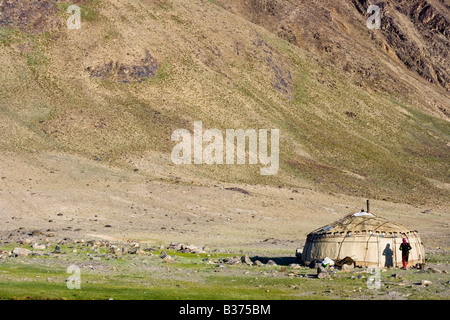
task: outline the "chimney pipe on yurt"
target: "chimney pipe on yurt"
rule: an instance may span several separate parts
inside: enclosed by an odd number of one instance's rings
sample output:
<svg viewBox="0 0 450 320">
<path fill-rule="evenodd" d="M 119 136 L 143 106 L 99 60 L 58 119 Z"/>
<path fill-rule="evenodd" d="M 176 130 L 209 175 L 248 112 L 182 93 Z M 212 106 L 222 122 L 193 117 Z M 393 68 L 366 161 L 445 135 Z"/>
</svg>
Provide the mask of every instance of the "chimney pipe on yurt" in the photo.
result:
<svg viewBox="0 0 450 320">
<path fill-rule="evenodd" d="M 302 261 L 305 265 L 309 265 L 313 261 L 321 260 L 327 257 L 334 260 L 339 260 L 349 257 L 355 261 L 356 266 L 367 267 L 402 267 L 402 253 L 400 249 L 400 245 L 404 236 L 412 248 L 409 255 L 409 266 L 425 263 L 425 256 L 424 247 L 418 232 L 398 223 L 387 220 L 370 212 L 369 202 L 367 199 L 367 211 L 361 210 L 361 212 L 350 214 L 328 225 L 319 228 L 309 233 L 306 240 L 301 256 Z"/>
</svg>

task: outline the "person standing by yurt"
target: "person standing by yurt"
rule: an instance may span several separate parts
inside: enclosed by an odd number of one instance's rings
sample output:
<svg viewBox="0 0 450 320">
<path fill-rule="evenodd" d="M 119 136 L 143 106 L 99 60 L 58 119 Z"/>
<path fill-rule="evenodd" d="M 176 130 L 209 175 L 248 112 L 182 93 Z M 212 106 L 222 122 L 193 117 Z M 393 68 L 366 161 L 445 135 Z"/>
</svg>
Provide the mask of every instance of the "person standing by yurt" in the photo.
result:
<svg viewBox="0 0 450 320">
<path fill-rule="evenodd" d="M 412 249 L 410 245 L 407 241 L 406 238 L 403 238 L 403 241 L 401 245 L 400 244 L 400 249 L 402 252 L 402 258 L 403 268 L 406 269 L 407 269 L 408 258 L 409 256 L 409 251 Z"/>
</svg>

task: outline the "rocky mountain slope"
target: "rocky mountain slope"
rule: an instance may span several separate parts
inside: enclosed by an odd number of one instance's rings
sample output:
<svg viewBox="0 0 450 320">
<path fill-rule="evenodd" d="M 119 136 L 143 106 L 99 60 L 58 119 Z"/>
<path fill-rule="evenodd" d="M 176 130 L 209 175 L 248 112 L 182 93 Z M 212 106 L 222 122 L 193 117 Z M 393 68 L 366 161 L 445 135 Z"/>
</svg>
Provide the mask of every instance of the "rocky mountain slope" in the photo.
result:
<svg viewBox="0 0 450 320">
<path fill-rule="evenodd" d="M 253 0 L 249 1 L 167 0 L 20 1 L 2 0 L 0 4 L 0 109 L 1 151 L 10 157 L 27 158 L 41 154 L 58 153 L 80 156 L 92 162 L 91 170 L 100 164 L 137 172 L 151 180 L 158 179 L 171 183 L 211 185 L 221 181 L 228 183 L 312 188 L 323 191 L 409 203 L 442 203 L 448 200 L 450 144 L 449 110 L 448 1 L 379 1 L 382 12 L 382 28 L 370 30 L 366 25 L 368 0 L 341 1 Z M 203 129 L 280 129 L 280 170 L 276 176 L 261 176 L 257 165 L 174 165 L 170 157 L 172 148 L 171 133 L 180 128 L 193 131 L 193 122 L 203 121 Z M 69 30 L 66 26 L 67 8 L 72 2 L 80 6 L 82 15 L 81 30 Z"/>
<path fill-rule="evenodd" d="M 429 82 L 449 90 L 449 61 L 448 57 L 449 39 L 449 25 L 450 9 L 448 1 L 438 0 L 425 1 L 421 0 L 407 1 L 396 0 L 378 1 L 356 0 L 344 1 L 272 0 L 219 0 L 218 2 L 225 8 L 269 30 L 281 38 L 314 54 L 328 63 L 341 69 L 350 74 L 362 76 L 357 80 L 383 89 L 406 90 L 409 84 L 403 81 L 397 70 L 391 70 L 389 65 L 393 63 L 401 65 L 418 74 Z M 372 31 L 367 28 L 366 21 L 373 13 L 367 13 L 369 5 L 378 5 L 381 11 L 381 31 Z M 445 106 L 439 105 L 440 112 L 448 112 Z"/>
</svg>

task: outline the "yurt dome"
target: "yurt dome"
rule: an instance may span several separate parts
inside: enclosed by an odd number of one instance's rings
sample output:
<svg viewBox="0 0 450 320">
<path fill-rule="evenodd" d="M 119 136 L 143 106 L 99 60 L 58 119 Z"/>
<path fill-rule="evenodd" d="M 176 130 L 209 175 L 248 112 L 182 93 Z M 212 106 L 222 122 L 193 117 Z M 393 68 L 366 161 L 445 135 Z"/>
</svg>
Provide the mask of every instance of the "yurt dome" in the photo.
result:
<svg viewBox="0 0 450 320">
<path fill-rule="evenodd" d="M 339 260 L 349 256 L 355 261 L 357 266 L 378 267 L 402 267 L 402 254 L 400 250 L 400 246 L 403 237 L 407 239 L 412 248 L 409 255 L 408 266 L 410 266 L 425 262 L 425 256 L 423 244 L 417 231 L 408 228 L 398 223 L 392 222 L 368 212 L 361 211 L 357 213 L 348 215 L 341 219 L 329 225 L 320 228 L 308 234 L 302 254 L 302 259 L 305 264 L 309 264 L 311 261 L 328 257 L 334 260 Z"/>
</svg>

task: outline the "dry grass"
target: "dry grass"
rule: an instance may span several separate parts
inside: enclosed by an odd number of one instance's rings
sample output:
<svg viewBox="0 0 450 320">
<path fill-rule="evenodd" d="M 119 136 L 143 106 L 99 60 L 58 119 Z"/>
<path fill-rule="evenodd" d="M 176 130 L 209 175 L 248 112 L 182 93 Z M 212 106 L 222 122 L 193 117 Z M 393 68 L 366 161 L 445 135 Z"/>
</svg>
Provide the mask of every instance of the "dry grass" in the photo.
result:
<svg viewBox="0 0 450 320">
<path fill-rule="evenodd" d="M 8 68 L 0 73 L 2 88 L 0 95 L 1 125 L 4 129 L 0 143 L 3 150 L 13 151 L 54 150 L 72 153 L 126 167 L 133 161 L 141 171 L 153 171 L 152 154 L 163 155 L 155 175 L 180 177 L 187 181 L 213 181 L 273 185 L 300 186 L 312 184 L 321 190 L 367 197 L 420 204 L 445 202 L 449 192 L 428 181 L 427 177 L 444 184 L 448 183 L 449 141 L 450 131 L 448 122 L 418 110 L 418 103 L 401 103 L 412 100 L 405 91 L 393 98 L 382 92 L 371 92 L 350 82 L 341 71 L 325 66 L 298 48 L 222 9 L 210 1 L 88 1 L 82 8 L 85 13 L 82 30 L 60 30 L 33 35 L 1 29 L 0 63 Z M 205 128 L 279 128 L 281 132 L 280 151 L 281 168 L 277 176 L 261 177 L 254 166 L 196 166 L 175 167 L 170 164 L 171 134 L 178 127 L 192 130 L 193 120 L 202 120 Z M 110 61 L 132 64 L 143 58 L 147 49 L 158 60 L 159 68 L 156 78 L 139 83 L 123 84 L 90 77 L 86 67 L 101 65 Z M 274 84 L 286 80 L 286 85 L 278 90 Z M 350 112 L 356 116 L 351 118 L 344 112 Z"/>
</svg>

